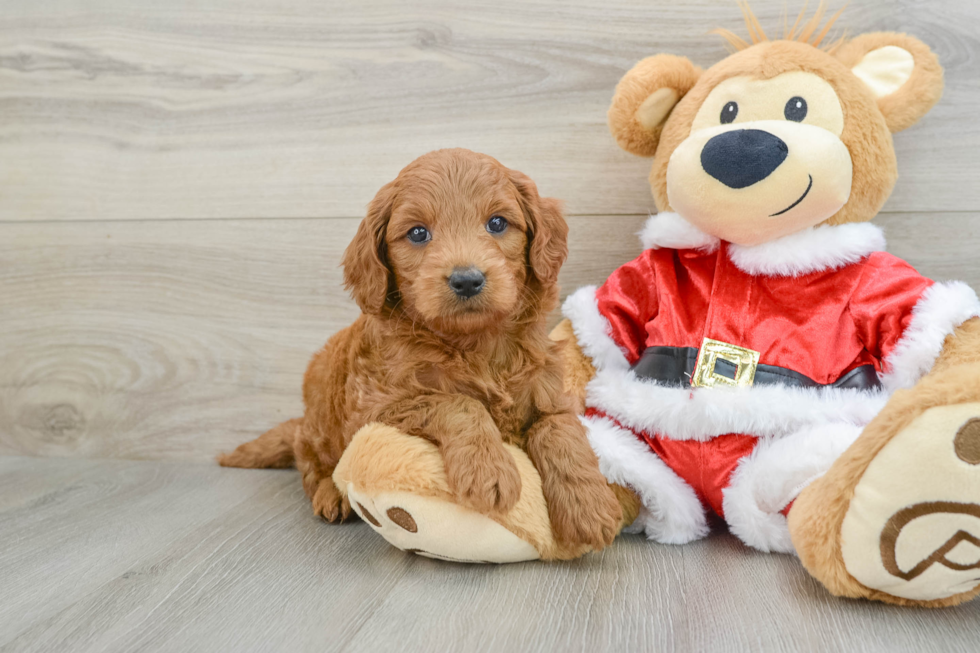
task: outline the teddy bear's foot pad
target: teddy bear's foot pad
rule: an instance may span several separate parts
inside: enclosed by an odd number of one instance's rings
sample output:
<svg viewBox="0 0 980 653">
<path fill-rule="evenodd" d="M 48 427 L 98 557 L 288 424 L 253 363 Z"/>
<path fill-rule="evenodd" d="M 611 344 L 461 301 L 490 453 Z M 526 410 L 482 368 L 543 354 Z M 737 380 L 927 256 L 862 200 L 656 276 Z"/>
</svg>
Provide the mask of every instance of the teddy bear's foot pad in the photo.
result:
<svg viewBox="0 0 980 653">
<path fill-rule="evenodd" d="M 928 409 L 893 437 L 872 460 L 856 486 L 841 527 L 840 536 L 841 555 L 848 573 L 868 588 L 913 601 L 935 601 L 971 592 L 980 586 L 980 403 L 967 403 Z"/>
<path fill-rule="evenodd" d="M 464 563 L 507 563 L 538 559 L 540 555 L 533 546 L 488 517 L 442 499 L 403 492 L 382 492 L 369 495 L 353 485 L 348 485 L 347 491 L 352 507 L 364 521 L 396 548 L 430 558 Z"/>
</svg>

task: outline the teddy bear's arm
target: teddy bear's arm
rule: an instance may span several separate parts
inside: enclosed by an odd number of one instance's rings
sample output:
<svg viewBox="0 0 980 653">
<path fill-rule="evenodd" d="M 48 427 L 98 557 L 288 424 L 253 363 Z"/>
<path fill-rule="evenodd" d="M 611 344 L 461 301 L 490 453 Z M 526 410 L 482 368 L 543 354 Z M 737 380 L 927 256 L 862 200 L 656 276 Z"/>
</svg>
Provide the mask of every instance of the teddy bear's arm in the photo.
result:
<svg viewBox="0 0 980 653">
<path fill-rule="evenodd" d="M 911 388 L 925 376 L 963 364 L 980 362 L 980 328 L 974 318 L 980 314 L 980 303 L 975 292 L 965 283 L 957 281 L 934 282 L 921 275 L 908 263 L 888 253 L 876 252 L 863 263 L 864 272 L 849 301 L 848 308 L 860 339 L 865 348 L 881 361 L 883 370 L 882 382 L 887 389 Z"/>
<path fill-rule="evenodd" d="M 958 326 L 952 335 L 946 338 L 942 351 L 930 373 L 935 374 L 943 373 L 953 367 L 964 364 L 980 362 L 980 318 L 973 318 Z"/>
</svg>

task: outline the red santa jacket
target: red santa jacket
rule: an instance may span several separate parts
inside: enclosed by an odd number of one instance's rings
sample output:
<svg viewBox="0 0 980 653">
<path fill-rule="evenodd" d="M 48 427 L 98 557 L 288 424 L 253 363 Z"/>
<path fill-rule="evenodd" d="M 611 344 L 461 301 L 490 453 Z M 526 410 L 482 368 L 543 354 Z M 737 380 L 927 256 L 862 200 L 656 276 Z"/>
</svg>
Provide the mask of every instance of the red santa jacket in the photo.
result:
<svg viewBox="0 0 980 653">
<path fill-rule="evenodd" d="M 980 303 L 972 289 L 960 282 L 936 283 L 918 274 L 909 264 L 883 251 L 885 244 L 881 229 L 869 223 L 814 228 L 753 248 L 722 242 L 701 232 L 675 214 L 653 215 L 641 235 L 646 249 L 640 256 L 616 270 L 600 288 L 584 287 L 569 297 L 562 308 L 584 350 L 598 370 L 587 391 L 587 404 L 632 429 L 675 439 L 704 439 L 731 433 L 778 437 L 815 425 L 837 422 L 862 426 L 873 418 L 895 388 L 911 386 L 932 367 L 946 337 L 963 321 L 980 314 Z M 759 352 L 759 363 L 794 370 L 822 384 L 830 384 L 855 367 L 872 364 L 884 384 L 882 389 L 796 388 L 772 385 L 743 388 L 669 387 L 639 379 L 628 370 L 650 346 L 700 347 L 706 337 Z"/>
</svg>

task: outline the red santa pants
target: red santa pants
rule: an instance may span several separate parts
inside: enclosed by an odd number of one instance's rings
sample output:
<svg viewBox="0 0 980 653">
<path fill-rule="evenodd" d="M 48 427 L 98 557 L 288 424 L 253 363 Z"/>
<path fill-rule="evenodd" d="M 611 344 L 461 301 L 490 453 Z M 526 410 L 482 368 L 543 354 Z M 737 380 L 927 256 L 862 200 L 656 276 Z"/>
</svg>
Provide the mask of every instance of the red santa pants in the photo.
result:
<svg viewBox="0 0 980 653">
<path fill-rule="evenodd" d="M 706 440 L 676 440 L 629 429 L 613 419 L 620 428 L 634 433 L 640 440 L 644 441 L 657 456 L 693 489 L 705 507 L 724 519 L 723 499 L 724 490 L 729 487 L 732 474 L 744 458 L 753 452 L 759 441 L 759 437 L 743 434 L 728 434 L 716 436 Z M 586 415 L 612 419 L 600 411 L 588 408 Z M 791 501 L 781 512 L 786 516 L 792 505 Z"/>
</svg>

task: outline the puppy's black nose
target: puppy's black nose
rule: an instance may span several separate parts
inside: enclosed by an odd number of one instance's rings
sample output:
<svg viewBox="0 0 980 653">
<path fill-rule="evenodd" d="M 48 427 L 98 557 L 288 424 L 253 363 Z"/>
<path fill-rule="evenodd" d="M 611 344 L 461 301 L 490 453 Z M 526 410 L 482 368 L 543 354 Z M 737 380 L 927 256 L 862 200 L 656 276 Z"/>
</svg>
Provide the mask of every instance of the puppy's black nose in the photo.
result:
<svg viewBox="0 0 980 653">
<path fill-rule="evenodd" d="M 788 148 L 785 142 L 776 136 L 766 131 L 754 129 L 745 129 L 725 132 L 710 139 L 705 145 L 701 154 L 702 167 L 711 176 L 732 189 L 745 188 L 765 179 L 785 160 L 788 154 Z"/>
<path fill-rule="evenodd" d="M 484 274 L 479 270 L 474 267 L 456 268 L 448 278 L 448 284 L 455 294 L 462 298 L 470 298 L 480 293 L 484 288 L 486 279 Z"/>
</svg>

